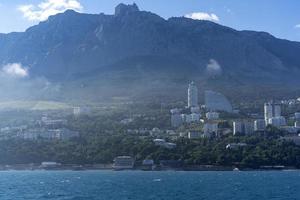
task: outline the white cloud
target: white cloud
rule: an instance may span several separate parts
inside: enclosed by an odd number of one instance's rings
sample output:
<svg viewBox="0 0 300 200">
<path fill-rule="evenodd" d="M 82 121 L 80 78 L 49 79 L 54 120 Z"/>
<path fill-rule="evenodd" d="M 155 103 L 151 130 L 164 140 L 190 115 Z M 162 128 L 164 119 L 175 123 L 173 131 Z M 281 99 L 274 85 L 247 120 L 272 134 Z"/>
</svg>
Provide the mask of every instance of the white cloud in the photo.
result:
<svg viewBox="0 0 300 200">
<path fill-rule="evenodd" d="M 208 62 L 207 67 L 206 69 L 208 74 L 211 75 L 220 75 L 222 72 L 222 68 L 220 64 L 215 60 L 214 59 L 210 59 L 209 64 Z"/>
<path fill-rule="evenodd" d="M 23 78 L 28 76 L 29 75 L 28 70 L 25 66 L 24 68 L 20 63 L 10 63 L 12 64 L 8 64 L 4 66 L 3 66 L 2 70 L 2 74 L 6 75 L 7 76 L 19 78 Z"/>
<path fill-rule="evenodd" d="M 221 20 L 219 18 L 216 14 L 212 13 L 211 14 L 202 12 L 193 12 L 195 13 L 186 14 L 185 16 L 186 18 L 190 18 L 196 20 L 204 20 L 213 21 L 217 22 Z"/>
<path fill-rule="evenodd" d="M 296 24 L 298 25 L 295 25 L 295 28 L 300 28 L 300 24 Z"/>
<path fill-rule="evenodd" d="M 43 21 L 47 20 L 49 16 L 64 12 L 65 11 L 69 9 L 70 9 L 74 10 L 78 12 L 82 11 L 83 7 L 82 6 L 78 0 L 46 0 L 36 5 L 29 4 L 25 5 L 19 5 L 18 10 L 22 12 L 24 17 L 29 20 L 32 21 Z"/>
</svg>

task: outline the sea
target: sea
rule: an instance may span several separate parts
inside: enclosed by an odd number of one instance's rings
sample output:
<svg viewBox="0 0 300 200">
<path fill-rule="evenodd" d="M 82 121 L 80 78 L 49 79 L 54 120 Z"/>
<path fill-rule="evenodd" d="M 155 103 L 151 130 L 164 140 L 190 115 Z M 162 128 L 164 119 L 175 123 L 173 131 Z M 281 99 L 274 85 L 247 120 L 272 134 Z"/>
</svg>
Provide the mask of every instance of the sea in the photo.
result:
<svg viewBox="0 0 300 200">
<path fill-rule="evenodd" d="M 132 171 L 5 171 L 0 173 L 0 200 L 274 200 L 296 200 L 300 199 L 300 171 L 267 171 L 235 172 L 190 172 L 168 171 L 154 172 Z"/>
</svg>

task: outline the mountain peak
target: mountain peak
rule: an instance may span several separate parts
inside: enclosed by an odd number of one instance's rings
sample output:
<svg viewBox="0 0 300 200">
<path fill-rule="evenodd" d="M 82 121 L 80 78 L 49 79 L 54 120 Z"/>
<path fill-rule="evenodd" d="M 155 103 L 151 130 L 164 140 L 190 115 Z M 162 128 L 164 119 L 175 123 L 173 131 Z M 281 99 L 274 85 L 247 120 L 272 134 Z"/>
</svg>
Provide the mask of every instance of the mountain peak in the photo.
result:
<svg viewBox="0 0 300 200">
<path fill-rule="evenodd" d="M 128 4 L 128 5 L 122 3 L 118 5 L 115 9 L 115 16 L 119 16 L 126 15 L 129 13 L 136 12 L 140 11 L 139 10 L 138 6 L 134 3 L 132 5 Z"/>
<path fill-rule="evenodd" d="M 78 13 L 74 10 L 70 9 L 67 10 L 63 13 L 66 14 L 71 15 L 76 14 Z"/>
</svg>

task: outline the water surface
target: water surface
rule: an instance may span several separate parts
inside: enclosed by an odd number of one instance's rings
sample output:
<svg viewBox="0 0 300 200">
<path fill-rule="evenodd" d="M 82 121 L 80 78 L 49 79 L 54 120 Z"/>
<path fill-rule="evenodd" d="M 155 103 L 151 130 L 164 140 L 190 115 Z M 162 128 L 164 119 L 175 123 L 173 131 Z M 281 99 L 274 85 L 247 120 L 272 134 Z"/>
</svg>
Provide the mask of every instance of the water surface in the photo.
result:
<svg viewBox="0 0 300 200">
<path fill-rule="evenodd" d="M 145 172 L 133 171 L 129 172 L 99 171 L 82 171 L 78 172 L 66 171 L 57 171 L 53 172 L 47 171 L 11 171 L 7 172 L 0 172 L 0 200 L 22 200 L 26 199 L 31 200 L 95 200 L 225 200 L 284 200 L 300 199 L 300 171 L 278 172 L 191 172 Z"/>
</svg>

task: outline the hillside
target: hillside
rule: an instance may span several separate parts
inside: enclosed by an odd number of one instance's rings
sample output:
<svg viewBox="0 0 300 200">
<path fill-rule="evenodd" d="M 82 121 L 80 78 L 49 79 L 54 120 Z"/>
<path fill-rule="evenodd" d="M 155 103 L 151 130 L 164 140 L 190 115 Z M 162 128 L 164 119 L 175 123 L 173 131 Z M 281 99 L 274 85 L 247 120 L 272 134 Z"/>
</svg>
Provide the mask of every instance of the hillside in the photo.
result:
<svg viewBox="0 0 300 200">
<path fill-rule="evenodd" d="M 119 4 L 114 15 L 96 14 L 84 14 L 69 10 L 64 13 L 49 17 L 48 20 L 30 28 L 22 33 L 0 34 L 0 62 L 4 65 L 10 63 L 19 63 L 29 68 L 30 80 L 42 77 L 53 83 L 62 85 L 61 90 L 70 97 L 82 94 L 89 96 L 95 95 L 94 90 L 100 91 L 104 95 L 135 95 L 128 92 L 128 88 L 132 88 L 136 92 L 184 88 L 190 80 L 194 80 L 204 87 L 220 88 L 224 87 L 231 88 L 236 86 L 255 87 L 261 84 L 265 85 L 284 84 L 290 86 L 299 84 L 300 68 L 300 43 L 278 39 L 267 33 L 250 31 L 239 31 L 211 22 L 188 19 L 183 17 L 175 17 L 166 20 L 159 16 L 150 12 L 142 11 L 135 5 Z"/>
</svg>

